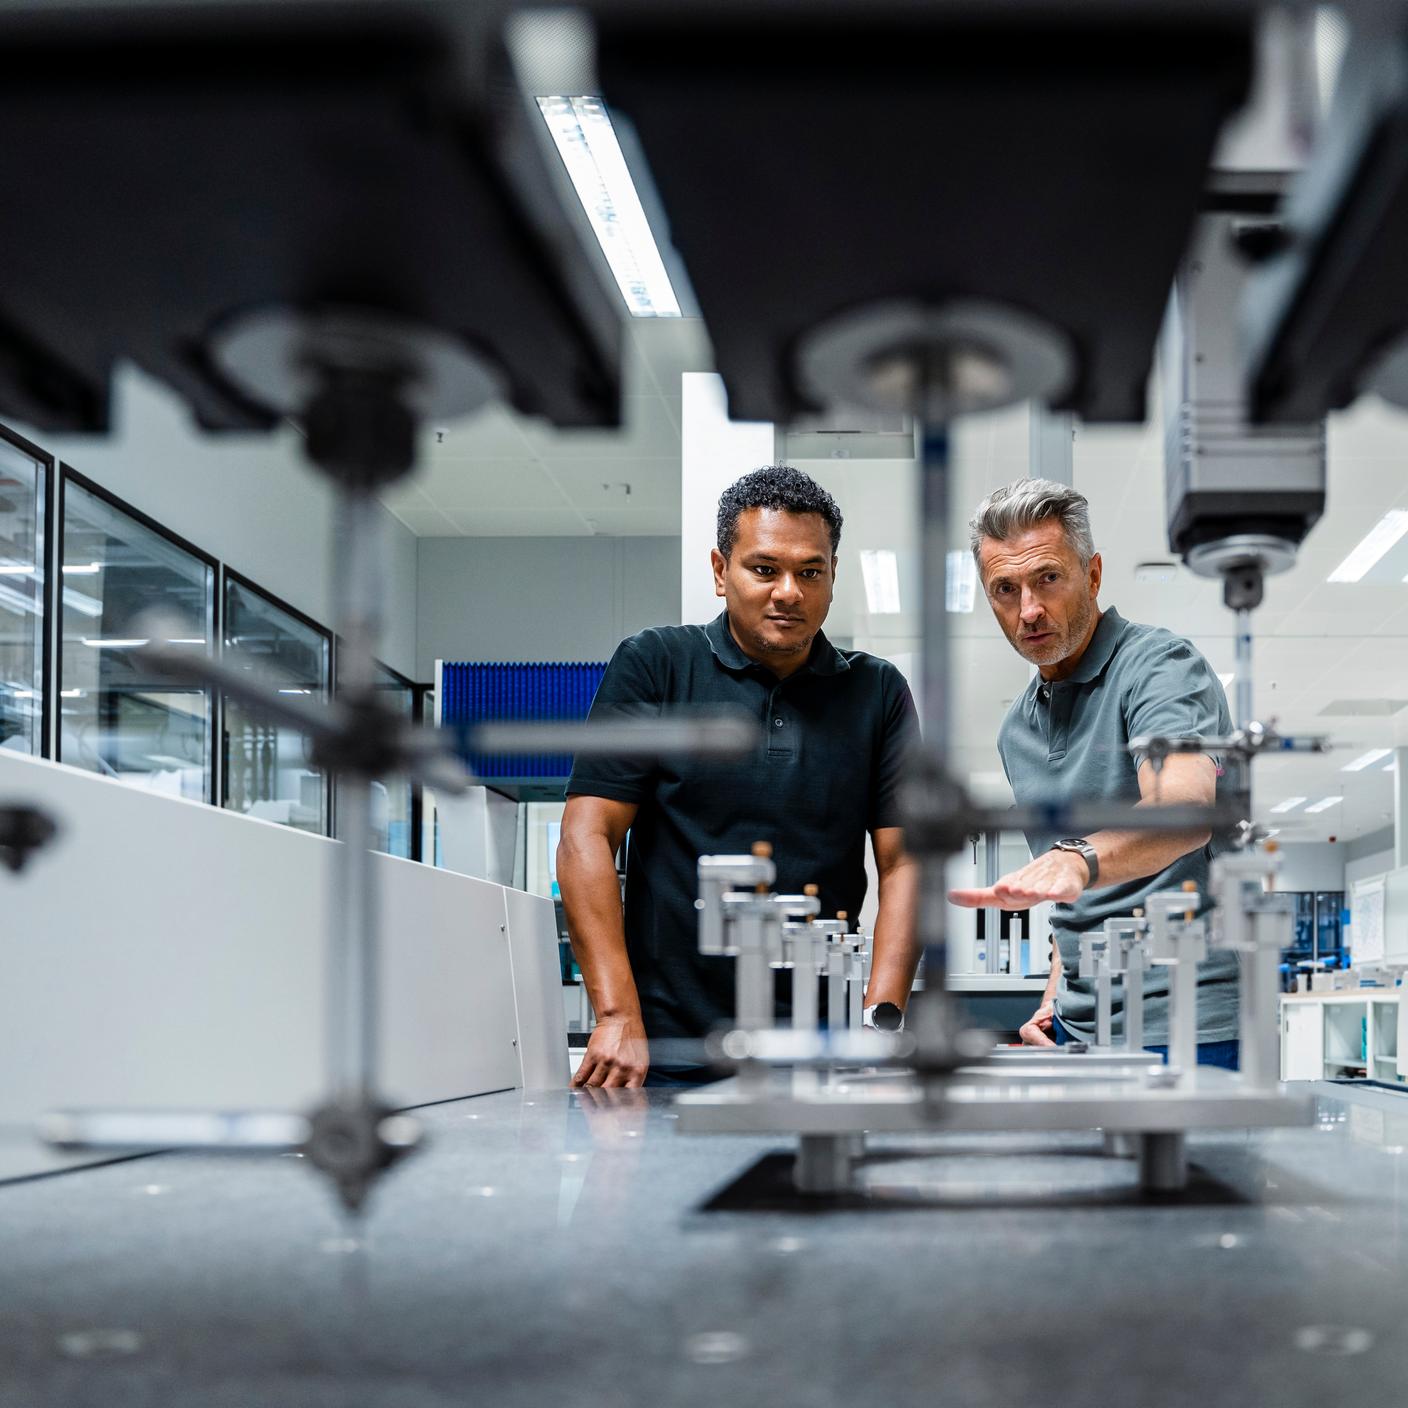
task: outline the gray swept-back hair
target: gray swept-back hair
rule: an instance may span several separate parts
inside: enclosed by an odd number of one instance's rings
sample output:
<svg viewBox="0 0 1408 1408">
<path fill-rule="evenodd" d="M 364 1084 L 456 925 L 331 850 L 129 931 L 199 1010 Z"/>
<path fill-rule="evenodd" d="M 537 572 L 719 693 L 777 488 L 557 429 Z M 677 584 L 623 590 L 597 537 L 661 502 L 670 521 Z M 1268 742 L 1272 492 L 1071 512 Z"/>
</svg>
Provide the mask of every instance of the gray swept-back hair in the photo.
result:
<svg viewBox="0 0 1408 1408">
<path fill-rule="evenodd" d="M 1095 552 L 1086 498 L 1069 486 L 1045 479 L 1023 478 L 995 490 L 982 501 L 970 523 L 972 553 L 981 573 L 980 549 L 983 539 L 1005 541 L 1046 521 L 1055 520 L 1060 523 L 1068 543 L 1077 554 L 1083 566 L 1088 565 Z"/>
</svg>

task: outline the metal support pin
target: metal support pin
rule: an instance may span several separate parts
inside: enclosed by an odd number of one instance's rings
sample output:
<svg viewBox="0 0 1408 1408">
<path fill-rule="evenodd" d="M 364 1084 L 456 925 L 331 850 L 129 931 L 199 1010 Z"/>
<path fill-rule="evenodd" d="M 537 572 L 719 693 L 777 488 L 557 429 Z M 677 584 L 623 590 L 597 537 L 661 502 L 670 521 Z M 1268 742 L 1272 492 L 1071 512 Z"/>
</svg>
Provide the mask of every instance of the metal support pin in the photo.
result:
<svg viewBox="0 0 1408 1408">
<path fill-rule="evenodd" d="M 1197 954 L 1193 936 L 1185 932 L 1178 943 L 1173 975 L 1173 1002 L 1170 1014 L 1170 1030 L 1169 1064 L 1185 1074 L 1193 1073 L 1197 1064 Z M 1195 923 L 1195 909 L 1184 910 L 1182 927 L 1185 931 Z M 1194 882 L 1185 882 L 1182 889 L 1186 892 L 1197 891 Z"/>
<path fill-rule="evenodd" d="M 792 1025 L 795 1030 L 816 1031 L 819 1020 L 819 984 L 817 942 L 819 935 L 813 918 L 808 916 L 803 925 L 803 932 L 797 936 L 792 975 Z M 815 885 L 804 886 L 804 894 L 815 895 L 819 892 Z"/>
</svg>

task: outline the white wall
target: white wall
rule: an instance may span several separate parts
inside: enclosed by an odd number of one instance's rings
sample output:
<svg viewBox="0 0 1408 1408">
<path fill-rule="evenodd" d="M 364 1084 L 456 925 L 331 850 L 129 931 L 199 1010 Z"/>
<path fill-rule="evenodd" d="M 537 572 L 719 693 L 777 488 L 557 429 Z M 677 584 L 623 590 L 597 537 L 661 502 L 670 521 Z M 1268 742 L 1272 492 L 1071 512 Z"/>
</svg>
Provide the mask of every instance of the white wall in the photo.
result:
<svg viewBox="0 0 1408 1408">
<path fill-rule="evenodd" d="M 420 540 L 418 599 L 418 678 L 432 680 L 435 661 L 581 661 L 608 660 L 621 639 L 645 627 L 680 623 L 679 540 L 674 538 L 601 536 L 588 538 L 425 538 Z"/>
<path fill-rule="evenodd" d="M 1395 868 L 1395 857 L 1392 849 L 1377 852 L 1348 863 L 1345 868 L 1345 888 L 1347 895 L 1355 884 L 1372 877 L 1384 874 Z"/>
<path fill-rule="evenodd" d="M 0 1125 L 27 1126 L 52 1108 L 304 1109 L 323 1093 L 326 1074 L 325 956 L 333 842 L 196 803 L 162 796 L 55 764 L 0 754 L 0 797 L 42 805 L 62 827 L 61 836 L 18 877 L 0 872 Z M 379 1068 L 384 1092 L 397 1104 L 418 1104 L 520 1085 L 566 1084 L 567 1064 L 555 922 L 551 901 L 431 867 L 377 855 L 383 947 Z"/>
<path fill-rule="evenodd" d="M 20 426 L 16 427 L 41 448 L 324 625 L 332 629 L 328 560 L 332 534 L 332 494 L 324 479 L 304 463 L 299 434 L 288 427 L 268 435 L 209 436 L 198 430 L 179 400 L 158 383 L 129 368 L 117 377 L 114 433 L 110 437 L 58 436 Z M 379 655 L 392 667 L 415 678 L 417 539 L 398 519 L 383 511 L 387 582 L 385 632 Z"/>
<path fill-rule="evenodd" d="M 775 429 L 771 423 L 734 422 L 729 419 L 722 378 L 714 373 L 690 372 L 681 376 L 682 455 L 680 560 L 677 565 L 681 587 L 682 622 L 704 624 L 717 616 L 723 605 L 714 594 L 709 552 L 715 546 L 718 505 L 722 492 L 738 478 L 775 460 Z"/>
</svg>

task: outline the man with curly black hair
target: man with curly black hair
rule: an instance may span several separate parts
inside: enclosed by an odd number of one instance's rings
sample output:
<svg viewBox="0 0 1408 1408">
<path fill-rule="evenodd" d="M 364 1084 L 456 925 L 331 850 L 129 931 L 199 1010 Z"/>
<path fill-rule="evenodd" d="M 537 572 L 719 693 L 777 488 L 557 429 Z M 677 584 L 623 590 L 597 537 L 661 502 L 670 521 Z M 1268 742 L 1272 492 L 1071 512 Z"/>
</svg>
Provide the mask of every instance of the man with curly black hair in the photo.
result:
<svg viewBox="0 0 1408 1408">
<path fill-rule="evenodd" d="M 556 867 L 573 947 L 598 1019 L 574 1083 L 591 1087 L 671 1084 L 707 1078 L 707 1069 L 669 1046 L 696 1040 L 733 1016 L 733 960 L 698 953 L 695 868 L 700 854 L 746 852 L 757 840 L 771 842 L 781 893 L 817 883 L 824 913 L 857 916 L 866 893 L 865 840 L 871 837 L 880 884 L 866 1016 L 871 1024 L 898 1025 L 908 998 L 918 956 L 912 926 L 918 877 L 903 849 L 897 797 L 905 758 L 917 735 L 917 716 L 907 683 L 893 664 L 863 652 L 837 650 L 821 631 L 832 601 L 843 517 L 833 498 L 807 474 L 777 464 L 747 474 L 722 495 L 711 567 L 725 610 L 709 625 L 651 628 L 621 642 L 593 704 L 592 718 L 648 716 L 679 705 L 740 709 L 761 720 L 766 737 L 756 753 L 738 761 L 678 758 L 651 762 L 580 760 L 570 780 Z M 614 859 L 630 832 L 624 906 Z"/>
</svg>

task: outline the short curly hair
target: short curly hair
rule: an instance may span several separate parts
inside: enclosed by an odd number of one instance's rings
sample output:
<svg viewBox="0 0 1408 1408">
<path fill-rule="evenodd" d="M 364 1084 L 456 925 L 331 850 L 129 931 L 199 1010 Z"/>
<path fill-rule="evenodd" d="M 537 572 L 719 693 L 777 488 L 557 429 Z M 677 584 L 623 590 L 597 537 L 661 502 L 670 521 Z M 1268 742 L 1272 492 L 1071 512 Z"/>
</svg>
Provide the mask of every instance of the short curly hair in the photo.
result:
<svg viewBox="0 0 1408 1408">
<path fill-rule="evenodd" d="M 843 523 L 842 513 L 831 495 L 806 473 L 787 465 L 768 465 L 741 477 L 724 492 L 720 499 L 717 520 L 717 548 L 728 559 L 736 540 L 738 517 L 749 509 L 773 509 L 802 514 L 813 513 L 820 515 L 828 527 L 833 556 L 839 548 Z"/>
</svg>

